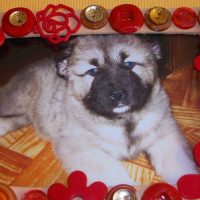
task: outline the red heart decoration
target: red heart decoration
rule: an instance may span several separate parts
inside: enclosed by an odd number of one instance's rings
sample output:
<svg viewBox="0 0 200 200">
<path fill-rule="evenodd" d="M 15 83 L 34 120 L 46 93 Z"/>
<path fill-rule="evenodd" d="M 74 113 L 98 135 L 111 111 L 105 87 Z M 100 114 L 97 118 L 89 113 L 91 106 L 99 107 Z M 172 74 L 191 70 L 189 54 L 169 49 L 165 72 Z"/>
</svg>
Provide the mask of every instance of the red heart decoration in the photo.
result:
<svg viewBox="0 0 200 200">
<path fill-rule="evenodd" d="M 177 185 L 179 191 L 185 199 L 196 199 L 200 198 L 200 174 L 188 174 L 183 176 L 178 180 Z"/>
<path fill-rule="evenodd" d="M 193 155 L 194 153 L 194 158 L 199 167 L 200 167 L 200 142 L 198 143 L 194 146 Z M 199 69 L 200 69 L 200 68 L 199 67 Z"/>
</svg>

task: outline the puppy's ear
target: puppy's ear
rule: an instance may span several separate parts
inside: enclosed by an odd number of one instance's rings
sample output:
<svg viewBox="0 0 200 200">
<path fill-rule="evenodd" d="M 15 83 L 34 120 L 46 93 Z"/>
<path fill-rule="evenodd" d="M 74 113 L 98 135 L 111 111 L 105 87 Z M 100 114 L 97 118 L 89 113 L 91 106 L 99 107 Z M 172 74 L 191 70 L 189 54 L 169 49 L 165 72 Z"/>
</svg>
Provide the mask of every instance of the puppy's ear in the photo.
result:
<svg viewBox="0 0 200 200">
<path fill-rule="evenodd" d="M 160 60 L 162 58 L 161 53 L 160 43 L 159 45 L 158 42 L 154 41 L 149 43 L 148 44 L 148 45 L 152 51 L 153 55 L 155 56 L 156 60 Z"/>
<path fill-rule="evenodd" d="M 62 56 L 63 57 L 61 57 L 57 59 L 56 60 L 57 74 L 61 77 L 67 80 L 68 80 L 68 75 L 67 62 L 67 58 L 68 58 L 65 54 L 64 52 Z"/>
<path fill-rule="evenodd" d="M 60 57 L 56 59 L 57 74 L 61 77 L 67 80 L 68 80 L 68 60 L 71 55 L 72 55 L 73 51 L 74 48 L 77 42 L 77 38 L 74 38 L 70 40 L 66 48 Z"/>
<path fill-rule="evenodd" d="M 167 64 L 169 60 L 169 52 L 167 48 L 166 41 L 166 36 L 162 35 L 149 35 L 150 39 L 148 45 L 151 49 L 154 55 L 157 62 L 158 69 L 157 67 L 159 77 L 163 78 L 164 77 L 170 73 L 169 69 L 167 68 Z"/>
<path fill-rule="evenodd" d="M 161 50 L 162 43 L 162 39 L 161 37 L 157 35 L 152 35 L 147 34 L 143 35 L 139 35 L 138 37 L 140 37 L 143 42 L 149 47 L 156 60 L 160 60 L 162 57 L 162 48 Z"/>
</svg>

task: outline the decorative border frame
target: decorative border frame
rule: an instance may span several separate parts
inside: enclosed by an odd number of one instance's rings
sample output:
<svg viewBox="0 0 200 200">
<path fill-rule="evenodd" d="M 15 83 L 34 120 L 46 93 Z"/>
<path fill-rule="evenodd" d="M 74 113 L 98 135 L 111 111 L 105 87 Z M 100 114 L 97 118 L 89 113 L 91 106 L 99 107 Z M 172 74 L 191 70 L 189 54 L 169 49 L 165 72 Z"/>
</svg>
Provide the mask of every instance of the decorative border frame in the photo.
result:
<svg viewBox="0 0 200 200">
<path fill-rule="evenodd" d="M 197 23 L 193 28 L 185 30 L 177 28 L 173 23 L 170 28 L 164 31 L 160 32 L 153 31 L 151 30 L 144 24 L 141 29 L 137 32 L 135 33 L 155 34 L 200 34 L 200 25 Z M 106 34 L 117 33 L 111 27 L 108 22 L 108 24 L 100 29 L 96 30 L 94 30 L 88 29 L 83 26 L 81 26 L 81 27 L 77 33 L 75 33 L 75 35 L 94 34 Z M 31 188 L 12 187 L 12 188 L 16 193 L 18 196 L 19 200 L 21 197 L 26 191 L 31 190 Z M 187 0 L 189 1 L 185 1 L 184 0 L 185 4 L 178 4 L 181 1 L 175 2 L 180 6 L 178 7 L 191 5 L 193 6 L 199 3 L 195 1 L 191 1 Z M 131 1 L 122 1 L 124 2 L 117 0 L 119 1 L 111 1 L 110 4 L 116 4 L 118 5 L 124 3 L 132 3 L 137 4 L 137 1 L 136 3 Z M 137 186 L 139 187 L 135 187 L 138 193 L 142 194 L 146 188 L 143 186 Z M 4 9 L 7 10 L 10 5 L 10 4 L 6 6 L 3 0 L 0 2 L 0 6 L 2 9 L 1 11 Z M 197 16 L 199 11 L 200 11 L 200 7 L 192 7 L 192 9 L 196 12 Z M 76 16 L 80 16 L 81 10 L 79 9 L 75 9 Z M 25 36 L 27 37 L 33 37 L 39 36 L 32 33 L 29 34 Z M 59 1 L 59 3 L 67 4 L 72 1 L 69 0 L 67 1 Z M 102 1 L 93 1 L 93 2 L 103 6 Z M 174 12 L 175 8 L 173 8 L 167 9 L 172 13 Z M 16 1 L 16 4 L 12 4 L 12 6 L 19 6 L 19 2 Z M 0 12 L 0 20 L 1 20 L 4 13 L 4 12 Z M 93 4 L 90 0 L 87 4 L 85 0 L 84 4 L 85 3 L 88 5 Z M 160 0 L 159 3 L 155 6 L 165 6 L 165 4 L 160 5 Z M 166 4 L 170 5 L 168 4 L 175 5 L 171 3 L 176 1 L 171 1 Z M 142 9 L 143 14 L 145 13 L 147 9 Z M 155 1 L 150 1 L 154 5 L 157 3 L 153 3 Z M 37 11 L 33 11 L 35 16 Z M 10 38 L 10 36 L 6 35 L 6 38 Z M 108 9 L 109 14 L 111 10 L 112 9 Z M 145 7 L 144 1 L 143 3 L 143 7 Z M 41 4 L 37 5 L 41 8 Z M 104 7 L 110 7 L 110 5 L 106 6 Z M 21 4 L 25 5 L 27 4 L 23 3 Z M 53 3 L 56 4 L 55 0 Z M 150 2 L 147 4 L 151 5 Z M 26 7 L 31 7 L 30 5 Z M 139 3 L 140 0 L 138 0 Z"/>
</svg>

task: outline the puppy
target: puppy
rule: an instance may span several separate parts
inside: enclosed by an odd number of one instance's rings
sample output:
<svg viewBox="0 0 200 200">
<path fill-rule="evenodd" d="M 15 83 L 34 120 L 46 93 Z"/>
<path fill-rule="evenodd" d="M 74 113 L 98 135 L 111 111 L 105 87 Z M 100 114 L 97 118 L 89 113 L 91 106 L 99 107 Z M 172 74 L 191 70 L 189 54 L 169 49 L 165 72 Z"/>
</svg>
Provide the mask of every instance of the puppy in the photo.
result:
<svg viewBox="0 0 200 200">
<path fill-rule="evenodd" d="M 124 159 L 132 159 L 140 152 L 144 152 L 149 155 L 150 160 L 156 171 L 160 175 L 168 182 L 174 184 L 181 175 L 189 173 L 196 173 L 196 168 L 191 159 L 192 157 L 188 151 L 186 142 L 183 136 L 171 114 L 168 97 L 160 83 L 157 73 L 157 62 L 160 58 L 160 50 L 158 45 L 147 43 L 138 37 L 133 35 L 126 36 L 116 35 L 108 35 L 104 36 L 81 36 L 69 41 L 69 46 L 66 50 L 62 60 L 56 64 L 52 59 L 43 60 L 34 64 L 14 77 L 7 85 L 0 89 L 0 135 L 28 124 L 32 123 L 37 132 L 53 142 L 57 154 L 68 173 L 77 170 L 83 170 L 87 175 L 90 183 L 97 180 L 105 182 L 109 186 L 120 184 L 136 184 L 130 178 L 120 161 Z"/>
</svg>

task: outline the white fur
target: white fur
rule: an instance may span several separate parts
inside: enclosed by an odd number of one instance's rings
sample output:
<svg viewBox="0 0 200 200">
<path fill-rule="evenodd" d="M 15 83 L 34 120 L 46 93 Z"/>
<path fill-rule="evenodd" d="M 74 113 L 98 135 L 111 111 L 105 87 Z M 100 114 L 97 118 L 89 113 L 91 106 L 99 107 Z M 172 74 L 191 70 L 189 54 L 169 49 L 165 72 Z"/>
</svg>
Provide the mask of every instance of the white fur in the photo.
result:
<svg viewBox="0 0 200 200">
<path fill-rule="evenodd" d="M 129 110 L 131 108 L 128 106 L 120 106 L 113 109 L 114 114 L 115 113 L 120 113 L 118 114 L 123 113 Z"/>
</svg>

